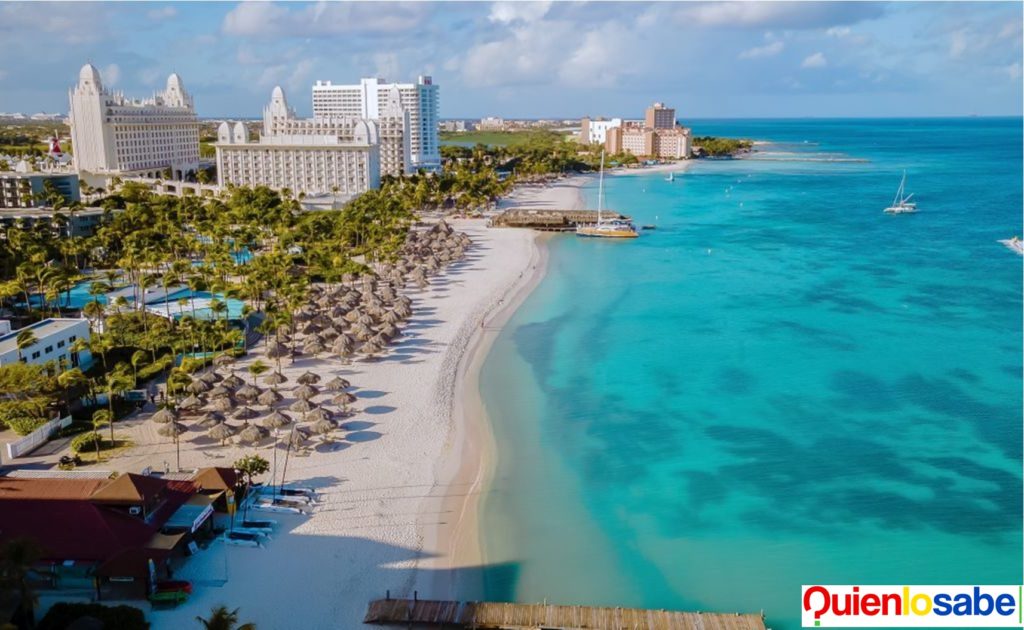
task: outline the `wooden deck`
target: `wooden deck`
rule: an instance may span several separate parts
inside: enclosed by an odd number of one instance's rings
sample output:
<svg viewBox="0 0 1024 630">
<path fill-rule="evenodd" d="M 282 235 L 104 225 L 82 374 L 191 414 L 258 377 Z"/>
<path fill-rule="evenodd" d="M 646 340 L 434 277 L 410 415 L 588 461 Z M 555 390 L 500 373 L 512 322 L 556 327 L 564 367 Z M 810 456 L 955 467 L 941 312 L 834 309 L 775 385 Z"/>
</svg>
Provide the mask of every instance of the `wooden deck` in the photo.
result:
<svg viewBox="0 0 1024 630">
<path fill-rule="evenodd" d="M 510 208 L 492 219 L 491 225 L 495 227 L 510 227 L 529 228 L 544 231 L 575 231 L 577 224 L 593 224 L 597 222 L 597 210 L 569 210 L 555 209 L 537 210 L 526 208 Z M 613 211 L 603 210 L 602 216 L 609 219 L 624 218 L 630 218 Z"/>
<path fill-rule="evenodd" d="M 697 613 L 639 609 L 578 606 L 395 599 L 383 599 L 370 602 L 364 623 L 413 627 L 524 630 L 766 630 L 762 614 L 745 614 Z"/>
</svg>

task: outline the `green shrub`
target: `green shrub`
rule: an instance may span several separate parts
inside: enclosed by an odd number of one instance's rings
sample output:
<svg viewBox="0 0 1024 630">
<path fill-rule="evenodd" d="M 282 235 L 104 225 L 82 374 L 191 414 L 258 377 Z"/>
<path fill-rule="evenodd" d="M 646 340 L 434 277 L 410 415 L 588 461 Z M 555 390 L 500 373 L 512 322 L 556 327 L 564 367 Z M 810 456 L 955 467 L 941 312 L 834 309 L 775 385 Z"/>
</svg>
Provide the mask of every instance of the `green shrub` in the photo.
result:
<svg viewBox="0 0 1024 630">
<path fill-rule="evenodd" d="M 21 417 L 8 419 L 6 423 L 17 435 L 22 436 L 27 435 L 47 422 L 45 419 L 34 417 Z"/>
<path fill-rule="evenodd" d="M 84 433 L 72 439 L 70 446 L 72 450 L 76 453 L 82 452 L 84 450 L 95 450 L 98 441 L 101 451 L 105 443 L 100 433 L 96 432 L 90 432 Z"/>
<path fill-rule="evenodd" d="M 165 355 L 158 358 L 156 362 L 152 363 L 141 368 L 138 372 L 138 379 L 141 381 L 145 381 L 159 374 L 173 365 L 173 355 Z"/>
<path fill-rule="evenodd" d="M 143 611 L 135 607 L 123 605 L 113 606 L 108 606 L 92 603 L 67 603 L 61 602 L 53 605 L 37 626 L 37 630 L 63 630 L 82 617 L 92 617 L 102 622 L 104 628 L 122 630 L 148 630 L 149 624 L 145 619 Z"/>
<path fill-rule="evenodd" d="M 73 419 L 72 423 L 66 427 L 61 428 L 58 432 L 57 437 L 64 438 L 74 436 L 84 432 L 92 430 L 92 426 L 91 423 Z"/>
</svg>

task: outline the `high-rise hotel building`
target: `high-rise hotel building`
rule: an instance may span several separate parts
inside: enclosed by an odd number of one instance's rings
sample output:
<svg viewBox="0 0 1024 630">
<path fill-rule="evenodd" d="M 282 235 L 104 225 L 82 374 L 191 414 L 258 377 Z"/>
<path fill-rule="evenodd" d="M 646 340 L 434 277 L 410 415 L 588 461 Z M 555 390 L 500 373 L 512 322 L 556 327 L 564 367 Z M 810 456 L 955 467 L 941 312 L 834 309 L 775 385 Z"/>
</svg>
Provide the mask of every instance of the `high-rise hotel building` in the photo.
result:
<svg viewBox="0 0 1024 630">
<path fill-rule="evenodd" d="M 104 88 L 98 70 L 90 63 L 81 68 L 78 84 L 69 91 L 71 133 L 74 165 L 77 170 L 89 173 L 116 175 L 137 175 L 157 178 L 166 176 L 165 170 L 170 169 L 171 179 L 180 180 L 199 169 L 199 125 L 191 96 L 186 92 L 179 76 L 171 73 L 164 90 L 147 99 L 129 99 L 121 93 Z"/>
<path fill-rule="evenodd" d="M 625 152 L 641 157 L 677 159 L 690 158 L 692 154 L 691 139 L 691 129 L 678 125 L 675 116 L 675 110 L 660 103 L 656 103 L 646 109 L 644 121 L 627 121 L 613 128 L 607 129 L 605 136 L 605 147 L 607 152 L 614 154 Z"/>
<path fill-rule="evenodd" d="M 283 89 L 274 87 L 269 105 L 264 109 L 263 129 L 258 141 L 250 141 L 244 123 L 220 123 L 216 146 L 218 185 L 265 186 L 278 190 L 289 189 L 293 194 L 309 196 L 328 195 L 350 197 L 380 186 L 382 143 L 378 122 L 355 117 L 345 116 L 299 119 L 288 104 Z M 396 148 L 393 142 L 386 145 L 389 159 L 400 163 L 409 152 L 402 153 L 403 134 L 399 133 Z"/>
<path fill-rule="evenodd" d="M 440 166 L 439 139 L 439 86 L 433 84 L 431 76 L 419 76 L 416 83 L 389 83 L 379 78 L 362 78 L 359 84 L 336 85 L 328 81 L 317 81 L 313 88 L 313 118 L 325 118 L 348 116 L 377 120 L 384 119 L 393 91 L 397 90 L 400 105 L 409 115 L 409 135 L 412 169 L 437 170 Z"/>
</svg>

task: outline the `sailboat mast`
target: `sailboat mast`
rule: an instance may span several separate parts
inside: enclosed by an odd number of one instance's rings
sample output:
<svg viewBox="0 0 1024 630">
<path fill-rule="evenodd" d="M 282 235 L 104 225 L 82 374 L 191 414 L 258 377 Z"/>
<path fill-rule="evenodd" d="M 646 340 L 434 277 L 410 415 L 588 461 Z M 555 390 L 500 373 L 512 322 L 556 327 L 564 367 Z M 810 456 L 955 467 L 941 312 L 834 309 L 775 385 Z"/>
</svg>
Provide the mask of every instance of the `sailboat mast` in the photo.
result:
<svg viewBox="0 0 1024 630">
<path fill-rule="evenodd" d="M 603 199 L 603 172 L 605 153 L 602 149 L 599 176 L 599 186 L 598 209 L 598 224 L 601 224 Z"/>
<path fill-rule="evenodd" d="M 894 199 L 893 206 L 895 206 L 902 202 L 903 195 L 905 183 L 906 174 L 905 170 L 904 170 L 900 185 Z"/>
</svg>

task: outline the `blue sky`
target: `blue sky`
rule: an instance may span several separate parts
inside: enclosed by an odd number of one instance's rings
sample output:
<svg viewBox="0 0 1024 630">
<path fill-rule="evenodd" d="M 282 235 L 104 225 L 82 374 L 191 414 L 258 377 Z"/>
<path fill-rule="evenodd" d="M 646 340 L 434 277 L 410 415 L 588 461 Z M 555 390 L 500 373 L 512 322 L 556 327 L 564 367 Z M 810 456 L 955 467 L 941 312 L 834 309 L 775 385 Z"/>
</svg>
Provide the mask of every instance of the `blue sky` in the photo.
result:
<svg viewBox="0 0 1024 630">
<path fill-rule="evenodd" d="M 364 75 L 406 80 L 430 73 L 441 86 L 441 117 L 577 117 L 582 115 L 639 116 L 649 101 L 660 100 L 675 106 L 682 117 L 1022 115 L 1022 3 L 709 2 L 283 3 L 2 3 L 0 12 L 0 111 L 66 112 L 68 91 L 84 62 L 100 67 L 105 83 L 139 97 L 161 87 L 170 71 L 180 73 L 202 117 L 259 115 L 274 85 L 281 84 L 299 114 L 310 114 L 310 87 L 317 78 L 352 83 Z"/>
</svg>

